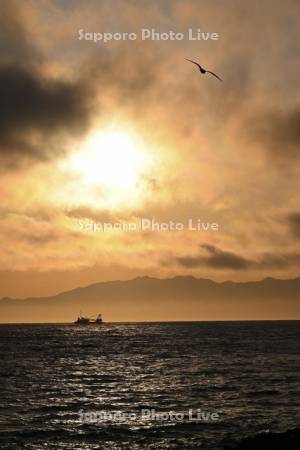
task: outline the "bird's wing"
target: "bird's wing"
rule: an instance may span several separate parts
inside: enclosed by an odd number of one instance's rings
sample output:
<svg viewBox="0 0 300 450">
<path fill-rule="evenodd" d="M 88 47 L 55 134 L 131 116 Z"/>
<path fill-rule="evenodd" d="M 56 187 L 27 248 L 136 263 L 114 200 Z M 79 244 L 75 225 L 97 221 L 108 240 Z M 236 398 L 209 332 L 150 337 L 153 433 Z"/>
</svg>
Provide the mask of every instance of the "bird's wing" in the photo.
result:
<svg viewBox="0 0 300 450">
<path fill-rule="evenodd" d="M 200 68 L 201 68 L 200 64 L 192 60 L 185 58 L 184 59 L 196 65 Z"/>
<path fill-rule="evenodd" d="M 207 70 L 206 72 L 211 74 L 221 81 L 223 81 L 218 75 L 211 71 Z"/>
</svg>

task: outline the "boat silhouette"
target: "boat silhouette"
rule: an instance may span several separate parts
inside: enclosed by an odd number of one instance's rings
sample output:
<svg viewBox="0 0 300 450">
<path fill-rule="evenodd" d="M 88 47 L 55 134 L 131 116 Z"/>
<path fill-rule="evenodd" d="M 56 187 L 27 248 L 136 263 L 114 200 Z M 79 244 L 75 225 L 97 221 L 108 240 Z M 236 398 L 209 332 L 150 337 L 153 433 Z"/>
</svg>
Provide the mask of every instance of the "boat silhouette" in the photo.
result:
<svg viewBox="0 0 300 450">
<path fill-rule="evenodd" d="M 76 325 L 99 325 L 103 324 L 103 321 L 102 316 L 103 315 L 99 314 L 94 318 L 84 317 L 81 312 L 79 316 L 77 319 L 74 323 Z"/>
</svg>

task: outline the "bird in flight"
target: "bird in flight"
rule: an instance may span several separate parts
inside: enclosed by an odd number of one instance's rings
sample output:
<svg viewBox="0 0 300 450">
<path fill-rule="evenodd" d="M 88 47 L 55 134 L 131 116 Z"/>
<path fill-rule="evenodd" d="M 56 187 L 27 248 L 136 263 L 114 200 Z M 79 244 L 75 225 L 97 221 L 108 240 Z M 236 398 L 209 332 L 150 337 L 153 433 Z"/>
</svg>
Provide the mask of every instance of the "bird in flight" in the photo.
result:
<svg viewBox="0 0 300 450">
<path fill-rule="evenodd" d="M 189 59 L 185 58 L 184 59 L 198 66 L 199 70 L 201 73 L 202 74 L 210 73 L 212 75 L 221 81 L 223 80 L 218 76 L 218 75 L 211 71 L 205 69 L 198 63 Z"/>
</svg>

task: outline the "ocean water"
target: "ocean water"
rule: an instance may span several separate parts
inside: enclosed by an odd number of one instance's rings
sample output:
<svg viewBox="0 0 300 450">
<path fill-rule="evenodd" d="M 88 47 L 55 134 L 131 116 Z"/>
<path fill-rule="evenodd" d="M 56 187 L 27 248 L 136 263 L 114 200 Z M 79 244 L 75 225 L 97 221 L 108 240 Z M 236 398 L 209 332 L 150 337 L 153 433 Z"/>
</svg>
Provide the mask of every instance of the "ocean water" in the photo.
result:
<svg viewBox="0 0 300 450">
<path fill-rule="evenodd" d="M 264 431 L 282 431 L 300 426 L 299 408 L 300 394 L 299 378 L 300 368 L 300 322 L 199 322 L 195 323 L 149 323 L 105 324 L 101 327 L 82 328 L 71 325 L 0 325 L 0 365 L 1 395 L 0 410 L 0 449 L 9 449 L 222 449 L 224 444 Z M 199 411 L 206 414 L 196 420 L 190 420 L 189 409 L 194 415 Z M 212 420 L 212 413 L 217 413 L 217 420 Z"/>
</svg>

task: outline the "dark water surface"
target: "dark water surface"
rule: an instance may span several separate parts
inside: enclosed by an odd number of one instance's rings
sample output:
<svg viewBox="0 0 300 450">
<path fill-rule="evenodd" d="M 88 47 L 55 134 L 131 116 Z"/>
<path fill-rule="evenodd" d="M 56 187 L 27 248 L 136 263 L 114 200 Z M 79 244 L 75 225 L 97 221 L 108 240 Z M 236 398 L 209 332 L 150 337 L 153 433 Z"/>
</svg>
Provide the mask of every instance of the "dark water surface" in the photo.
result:
<svg viewBox="0 0 300 450">
<path fill-rule="evenodd" d="M 159 449 L 221 449 L 224 443 L 266 430 L 281 431 L 299 426 L 300 420 L 299 408 L 300 394 L 299 378 L 300 368 L 300 322 L 199 322 L 193 323 L 106 324 L 101 327 L 80 328 L 69 325 L 0 325 L 0 401 L 0 449 Z M 180 421 L 148 419 L 141 416 L 142 409 L 154 409 L 157 413 L 166 412 L 181 413 L 185 416 Z M 124 412 L 118 420 L 90 420 L 79 414 L 84 412 Z M 188 409 L 220 414 L 217 421 L 189 421 Z M 125 417 L 129 413 L 135 414 L 134 420 Z"/>
</svg>

